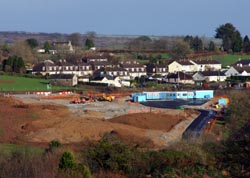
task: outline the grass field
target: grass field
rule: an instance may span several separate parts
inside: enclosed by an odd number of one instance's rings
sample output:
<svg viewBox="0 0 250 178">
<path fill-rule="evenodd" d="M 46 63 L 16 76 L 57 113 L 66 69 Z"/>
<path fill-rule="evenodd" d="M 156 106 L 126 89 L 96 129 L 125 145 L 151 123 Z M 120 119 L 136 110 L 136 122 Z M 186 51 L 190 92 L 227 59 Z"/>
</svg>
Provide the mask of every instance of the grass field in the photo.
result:
<svg viewBox="0 0 250 178">
<path fill-rule="evenodd" d="M 47 89 L 48 80 L 41 79 L 37 79 L 21 77 L 14 76 L 0 75 L 0 91 L 18 92 L 19 91 L 46 91 Z M 70 87 L 52 86 L 53 87 L 49 90 L 63 90 L 70 89 Z"/>
<path fill-rule="evenodd" d="M 238 55 L 226 54 L 228 55 L 218 56 L 212 56 L 213 59 L 215 59 L 221 63 L 223 67 L 229 66 L 236 62 L 240 59 L 250 59 L 250 55 Z"/>
<path fill-rule="evenodd" d="M 42 154 L 44 151 L 45 150 L 39 147 L 29 146 L 23 145 L 7 144 L 0 144 L 0 156 L 8 155 L 15 152 L 24 152 L 30 154 L 28 155 L 33 154 Z"/>
</svg>

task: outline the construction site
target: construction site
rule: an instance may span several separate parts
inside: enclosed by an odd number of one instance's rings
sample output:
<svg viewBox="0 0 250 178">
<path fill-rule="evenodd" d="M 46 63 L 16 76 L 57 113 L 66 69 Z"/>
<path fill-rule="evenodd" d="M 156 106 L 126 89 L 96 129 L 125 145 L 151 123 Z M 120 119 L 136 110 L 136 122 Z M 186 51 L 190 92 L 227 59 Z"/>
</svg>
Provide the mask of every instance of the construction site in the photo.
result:
<svg viewBox="0 0 250 178">
<path fill-rule="evenodd" d="M 58 93 L 54 94 L 34 93 L 30 94 L 6 95 L 1 97 L 1 117 L 0 121 L 2 124 L 1 141 L 12 143 L 30 143 L 36 145 L 46 145 L 53 140 L 57 140 L 64 144 L 76 144 L 88 141 L 98 141 L 106 135 L 110 135 L 114 134 L 126 143 L 138 145 L 149 148 L 163 148 L 181 140 L 185 131 L 190 125 L 201 113 L 194 108 L 203 109 L 217 108 L 213 105 L 219 98 L 211 98 L 200 105 L 187 107 L 184 109 L 180 107 L 176 108 L 161 108 L 144 105 L 137 102 L 132 102 L 131 96 L 123 94 L 102 94 L 104 93 L 95 94 L 91 93 L 87 95 L 82 95 L 71 93 Z M 205 130 L 210 126 L 206 124 Z"/>
</svg>

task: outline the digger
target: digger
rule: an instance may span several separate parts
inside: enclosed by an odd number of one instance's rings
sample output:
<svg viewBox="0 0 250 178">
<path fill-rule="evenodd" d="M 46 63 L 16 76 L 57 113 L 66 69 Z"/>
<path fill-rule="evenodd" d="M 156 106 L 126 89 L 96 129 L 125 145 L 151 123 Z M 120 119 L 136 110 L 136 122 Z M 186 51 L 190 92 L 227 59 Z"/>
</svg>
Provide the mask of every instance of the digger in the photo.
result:
<svg viewBox="0 0 250 178">
<path fill-rule="evenodd" d="M 112 95 L 106 96 L 104 93 L 102 97 L 104 101 L 109 101 L 110 102 L 114 100 L 115 98 L 115 96 L 110 96 Z"/>
</svg>

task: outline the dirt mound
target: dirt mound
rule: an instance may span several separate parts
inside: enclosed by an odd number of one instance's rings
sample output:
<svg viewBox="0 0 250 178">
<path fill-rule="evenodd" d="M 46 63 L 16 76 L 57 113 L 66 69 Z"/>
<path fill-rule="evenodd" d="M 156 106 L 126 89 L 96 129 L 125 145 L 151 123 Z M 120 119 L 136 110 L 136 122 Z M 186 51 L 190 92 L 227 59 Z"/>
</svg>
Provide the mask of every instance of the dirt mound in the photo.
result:
<svg viewBox="0 0 250 178">
<path fill-rule="evenodd" d="M 161 113 L 156 114 L 152 113 L 138 113 L 136 114 L 130 114 L 111 119 L 109 121 L 113 123 L 119 123 L 129 125 L 140 128 L 144 129 L 159 130 L 167 132 L 171 130 L 174 126 L 185 119 L 183 115 L 172 115 Z"/>
<path fill-rule="evenodd" d="M 176 124 L 180 123 L 181 124 L 186 122 L 185 117 L 189 117 L 190 113 L 184 113 L 184 111 L 172 110 L 168 110 L 169 114 L 160 113 L 156 114 L 150 113 L 131 114 L 122 116 L 109 120 L 94 118 L 104 114 L 104 112 L 112 112 L 108 110 L 101 112 L 93 110 L 89 110 L 83 111 L 82 108 L 78 111 L 80 116 L 76 116 L 67 105 L 50 104 L 39 99 L 39 104 L 22 103 L 21 101 L 17 101 L 12 98 L 0 98 L 0 141 L 7 142 L 32 143 L 37 144 L 44 143 L 48 143 L 53 140 L 58 140 L 62 143 L 67 144 L 77 144 L 86 141 L 97 141 L 107 135 L 111 136 L 115 135 L 128 144 L 137 145 L 145 145 L 145 147 L 158 147 L 165 145 L 167 140 L 165 139 L 171 140 L 175 139 L 171 134 L 172 130 L 177 130 L 175 134 L 181 136 L 183 130 L 188 123 L 184 124 L 183 129 L 176 129 Z M 190 122 L 195 117 L 191 117 Z M 164 135 L 169 133 L 171 135 Z"/>
</svg>

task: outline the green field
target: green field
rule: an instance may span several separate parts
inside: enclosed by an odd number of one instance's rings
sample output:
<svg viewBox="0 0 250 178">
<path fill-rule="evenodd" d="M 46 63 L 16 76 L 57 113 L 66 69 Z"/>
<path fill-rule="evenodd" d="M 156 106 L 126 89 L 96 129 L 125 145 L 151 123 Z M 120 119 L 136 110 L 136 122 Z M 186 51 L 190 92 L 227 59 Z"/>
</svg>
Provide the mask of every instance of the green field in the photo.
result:
<svg viewBox="0 0 250 178">
<path fill-rule="evenodd" d="M 47 88 L 47 83 L 48 85 L 49 81 L 44 79 L 37 79 L 21 77 L 14 76 L 0 75 L 0 91 L 6 92 L 5 91 L 11 92 L 26 91 L 43 91 L 49 90 L 48 91 L 53 90 L 63 90 L 70 89 L 73 87 L 66 87 L 56 86 L 52 86 L 51 89 L 48 90 Z"/>
<path fill-rule="evenodd" d="M 233 64 L 239 60 L 240 59 L 250 59 L 250 55 L 238 55 L 226 54 L 228 55 L 218 56 L 212 56 L 212 58 L 218 61 L 222 64 L 223 67 L 229 66 Z"/>
<path fill-rule="evenodd" d="M 33 154 L 42 154 L 44 151 L 45 150 L 39 147 L 29 146 L 23 145 L 7 144 L 0 144 L 0 156 L 8 155 L 15 152 L 24 152 L 30 154 L 28 155 Z"/>
</svg>

